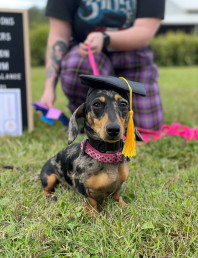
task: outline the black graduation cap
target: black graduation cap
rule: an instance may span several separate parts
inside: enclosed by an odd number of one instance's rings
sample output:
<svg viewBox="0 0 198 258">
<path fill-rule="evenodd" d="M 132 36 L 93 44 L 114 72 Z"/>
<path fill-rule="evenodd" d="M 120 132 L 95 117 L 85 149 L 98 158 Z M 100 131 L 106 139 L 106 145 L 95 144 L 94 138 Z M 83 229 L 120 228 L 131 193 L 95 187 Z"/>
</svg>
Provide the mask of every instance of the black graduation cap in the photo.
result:
<svg viewBox="0 0 198 258">
<path fill-rule="evenodd" d="M 81 83 L 90 87 L 91 88 L 87 95 L 89 95 L 92 90 L 95 89 L 100 89 L 113 90 L 119 93 L 124 94 L 124 93 L 128 95 L 130 92 L 128 86 L 124 80 L 123 79 L 112 76 L 92 75 L 84 75 L 83 73 L 80 77 Z M 144 86 L 145 85 L 141 83 L 128 80 L 127 80 L 131 88 L 133 93 L 144 96 L 146 95 L 146 91 Z"/>
</svg>

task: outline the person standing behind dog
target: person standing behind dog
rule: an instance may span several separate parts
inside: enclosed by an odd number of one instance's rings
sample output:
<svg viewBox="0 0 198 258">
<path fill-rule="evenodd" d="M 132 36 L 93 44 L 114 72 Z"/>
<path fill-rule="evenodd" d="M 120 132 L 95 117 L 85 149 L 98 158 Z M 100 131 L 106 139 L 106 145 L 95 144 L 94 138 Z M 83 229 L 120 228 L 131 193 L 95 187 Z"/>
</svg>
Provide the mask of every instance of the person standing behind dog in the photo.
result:
<svg viewBox="0 0 198 258">
<path fill-rule="evenodd" d="M 71 0 L 48 0 L 46 10 L 46 15 L 49 16 L 50 24 L 50 29 L 48 39 L 46 57 L 46 77 L 44 91 L 40 101 L 45 104 L 50 108 L 54 105 L 55 99 L 55 88 L 60 75 L 62 88 L 69 101 L 69 109 L 73 112 L 81 104 L 85 101 L 88 88 L 80 83 L 80 74 L 92 74 L 91 66 L 89 62 L 88 55 L 87 44 L 90 44 L 91 49 L 95 57 L 95 60 L 101 75 L 107 75 L 122 76 L 130 80 L 144 83 L 148 95 L 144 97 L 134 95 L 133 100 L 134 122 L 136 126 L 147 129 L 158 130 L 161 128 L 163 120 L 163 112 L 158 84 L 158 71 L 153 59 L 153 53 L 149 46 L 149 43 L 156 33 L 164 16 L 165 0 Z"/>
</svg>

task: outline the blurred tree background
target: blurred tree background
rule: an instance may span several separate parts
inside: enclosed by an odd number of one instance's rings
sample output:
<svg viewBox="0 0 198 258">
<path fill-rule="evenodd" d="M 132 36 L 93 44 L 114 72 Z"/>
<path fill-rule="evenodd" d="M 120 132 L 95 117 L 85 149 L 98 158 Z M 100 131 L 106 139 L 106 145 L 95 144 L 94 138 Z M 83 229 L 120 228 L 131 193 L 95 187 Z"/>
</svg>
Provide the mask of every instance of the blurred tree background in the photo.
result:
<svg viewBox="0 0 198 258">
<path fill-rule="evenodd" d="M 155 62 L 160 66 L 171 66 L 198 65 L 198 35 L 193 32 L 189 33 L 182 31 L 168 31 L 168 32 L 157 34 L 151 43 L 151 48 L 153 49 L 155 57 Z M 43 66 L 45 61 L 45 53 L 48 33 L 49 27 L 48 17 L 45 16 L 45 9 L 40 9 L 33 7 L 28 10 L 29 14 L 30 41 L 31 49 L 31 62 L 32 66 Z"/>
<path fill-rule="evenodd" d="M 45 55 L 47 40 L 49 28 L 49 21 L 48 17 L 45 16 L 45 9 L 40 9 L 36 7 L 33 7 L 28 10 L 29 24 L 29 31 L 30 43 L 31 61 L 31 65 L 34 66 L 43 66 L 45 61 Z"/>
<path fill-rule="evenodd" d="M 36 7 L 32 7 L 28 9 L 29 25 L 31 30 L 32 29 L 35 27 L 37 27 L 41 24 L 48 24 L 48 17 L 45 16 L 45 9 L 40 9 Z"/>
</svg>

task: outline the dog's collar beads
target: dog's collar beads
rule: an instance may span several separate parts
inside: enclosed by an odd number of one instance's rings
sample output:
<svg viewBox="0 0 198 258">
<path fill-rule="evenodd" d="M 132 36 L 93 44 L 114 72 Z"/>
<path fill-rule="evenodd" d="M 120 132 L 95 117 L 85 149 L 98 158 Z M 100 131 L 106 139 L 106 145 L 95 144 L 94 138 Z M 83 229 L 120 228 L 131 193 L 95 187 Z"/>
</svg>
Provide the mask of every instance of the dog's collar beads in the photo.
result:
<svg viewBox="0 0 198 258">
<path fill-rule="evenodd" d="M 92 147 L 87 139 L 84 139 L 81 143 L 81 150 L 91 157 L 92 158 L 99 161 L 100 162 L 114 164 L 112 163 L 117 164 L 123 161 L 127 161 L 127 158 L 123 156 L 121 152 L 117 152 L 113 154 L 102 153 Z"/>
</svg>

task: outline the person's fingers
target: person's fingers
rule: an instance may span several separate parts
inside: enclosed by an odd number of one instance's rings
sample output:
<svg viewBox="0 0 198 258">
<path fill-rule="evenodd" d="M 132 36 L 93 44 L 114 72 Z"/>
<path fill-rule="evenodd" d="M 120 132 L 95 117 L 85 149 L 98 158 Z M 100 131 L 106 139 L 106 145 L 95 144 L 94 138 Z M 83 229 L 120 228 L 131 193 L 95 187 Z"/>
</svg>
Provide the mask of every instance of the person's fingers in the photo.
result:
<svg viewBox="0 0 198 258">
<path fill-rule="evenodd" d="M 92 50 L 93 55 L 95 55 L 99 54 L 100 50 L 100 48 L 97 44 L 93 44 L 91 47 L 91 52 Z"/>
<path fill-rule="evenodd" d="M 79 44 L 79 49 L 78 50 L 79 54 L 83 57 L 87 57 L 88 55 L 88 50 L 86 44 L 82 43 Z"/>
<path fill-rule="evenodd" d="M 41 99 L 40 102 L 47 106 L 48 108 L 49 109 L 53 107 L 53 104 L 51 102 L 47 101 Z"/>
<path fill-rule="evenodd" d="M 101 50 L 101 48 L 96 39 L 93 39 L 90 44 L 90 47 L 93 55 L 95 55 L 99 54 L 99 53 Z M 80 43 L 79 46 L 79 50 L 78 50 L 80 55 L 83 57 L 87 57 L 88 55 L 88 51 L 87 44 L 89 43 Z"/>
<path fill-rule="evenodd" d="M 87 57 L 88 55 L 88 51 L 87 44 L 80 43 L 79 47 L 79 51 L 78 49 L 80 55 L 84 57 Z M 96 45 L 94 46 L 90 46 L 92 53 L 95 54 L 97 53 L 97 46 Z"/>
<path fill-rule="evenodd" d="M 87 51 L 87 44 L 83 43 L 80 43 L 79 46 L 80 49 L 84 51 Z"/>
<path fill-rule="evenodd" d="M 52 92 L 49 90 L 45 90 L 44 94 L 43 95 L 40 100 L 41 103 L 45 104 L 48 108 L 52 108 L 54 106 L 55 98 L 56 97 L 54 92 Z"/>
</svg>

